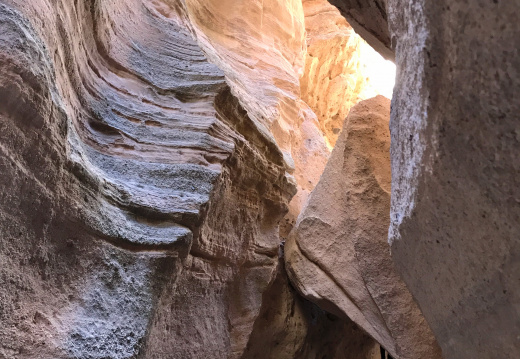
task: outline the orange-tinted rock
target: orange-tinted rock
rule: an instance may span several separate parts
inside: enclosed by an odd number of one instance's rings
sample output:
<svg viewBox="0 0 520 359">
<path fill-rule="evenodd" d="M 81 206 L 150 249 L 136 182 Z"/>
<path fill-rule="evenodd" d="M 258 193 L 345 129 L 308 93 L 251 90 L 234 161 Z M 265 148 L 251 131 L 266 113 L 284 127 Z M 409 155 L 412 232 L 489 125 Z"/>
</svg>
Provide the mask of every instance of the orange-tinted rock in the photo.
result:
<svg viewBox="0 0 520 359">
<path fill-rule="evenodd" d="M 238 12 L 221 8 L 222 2 L 134 0 L 124 1 L 6 0 L 0 6 L 0 167 L 2 174 L 0 182 L 0 356 L 8 358 L 164 358 L 245 357 L 259 345 L 253 338 L 263 338 L 261 314 L 269 311 L 265 303 L 278 285 L 286 285 L 279 267 L 279 222 L 289 209 L 294 217 L 317 182 L 329 154 L 315 115 L 300 97 L 299 81 L 305 55 L 304 20 L 301 2 L 243 2 Z M 299 319 L 288 319 L 288 326 L 273 326 L 284 338 L 284 350 L 272 352 L 277 359 L 320 354 L 324 350 L 340 357 L 345 346 L 362 356 L 374 349 L 374 342 L 345 320 L 332 321 L 321 311 L 319 331 L 312 323 L 311 309 L 301 305 Z M 278 303 L 286 307 L 300 301 L 288 287 Z M 336 334 L 325 343 L 319 336 L 322 330 Z M 298 188 L 297 200 L 288 204 Z"/>
<path fill-rule="evenodd" d="M 294 220 L 299 213 L 308 195 L 318 181 L 330 152 L 327 147 L 316 116 L 312 110 L 300 97 L 300 84 L 299 79 L 304 69 L 306 47 L 304 14 L 301 0 L 253 0 L 249 1 L 237 0 L 188 0 L 186 4 L 189 16 L 197 35 L 198 42 L 210 61 L 222 69 L 231 90 L 247 113 L 252 122 L 264 136 L 273 142 L 283 153 L 287 172 L 293 176 L 298 190 L 289 207 L 288 222 Z"/>
<path fill-rule="evenodd" d="M 307 51 L 304 71 L 300 79 L 302 99 L 309 105 L 316 115 L 319 121 L 320 127 L 329 147 L 333 148 L 343 126 L 343 123 L 351 108 L 360 101 L 382 94 L 390 98 L 395 75 L 394 65 L 386 61 L 365 42 L 351 27 L 337 9 L 325 0 L 304 0 L 303 5 L 307 38 Z"/>
</svg>

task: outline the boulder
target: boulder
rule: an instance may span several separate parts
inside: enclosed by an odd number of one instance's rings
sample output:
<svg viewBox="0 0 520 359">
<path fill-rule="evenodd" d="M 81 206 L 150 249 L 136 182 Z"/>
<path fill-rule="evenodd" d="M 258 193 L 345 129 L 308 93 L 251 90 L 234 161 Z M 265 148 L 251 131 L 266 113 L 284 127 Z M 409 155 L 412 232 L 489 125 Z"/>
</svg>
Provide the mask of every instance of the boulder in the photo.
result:
<svg viewBox="0 0 520 359">
<path fill-rule="evenodd" d="M 286 266 L 292 283 L 304 296 L 326 310 L 340 317 L 349 317 L 362 328 L 396 358 L 441 358 L 440 350 L 429 328 L 406 286 L 395 271 L 387 241 L 389 217 L 391 184 L 390 163 L 390 135 L 389 130 L 390 100 L 381 96 L 361 102 L 352 109 L 346 120 L 341 134 L 318 184 L 310 196 L 306 206 L 300 215 L 285 247 Z"/>
</svg>

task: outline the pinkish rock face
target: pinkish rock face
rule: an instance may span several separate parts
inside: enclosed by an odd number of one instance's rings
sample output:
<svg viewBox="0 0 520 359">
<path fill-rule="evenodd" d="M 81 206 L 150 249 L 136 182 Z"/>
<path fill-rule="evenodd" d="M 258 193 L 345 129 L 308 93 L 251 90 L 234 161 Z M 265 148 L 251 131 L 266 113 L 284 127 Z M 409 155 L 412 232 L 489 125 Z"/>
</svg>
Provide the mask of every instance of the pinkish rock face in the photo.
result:
<svg viewBox="0 0 520 359">
<path fill-rule="evenodd" d="M 290 310 L 282 311 L 283 322 L 275 329 L 284 336 L 281 350 L 270 351 L 276 358 L 316 357 L 331 343 L 318 337 L 321 330 L 336 328 L 332 352 L 341 357 L 341 349 L 353 345 L 360 358 L 371 357 L 376 344 L 348 321 L 333 322 L 323 310 L 310 317 L 309 312 L 317 308 L 298 298 L 285 282 L 283 296 L 272 289 L 280 275 L 278 226 L 281 219 L 289 210 L 294 218 L 319 178 L 329 153 L 313 111 L 300 97 L 299 79 L 304 66 L 306 46 L 303 7 L 299 1 L 213 2 L 181 1 L 33 1 L 5 0 L 0 6 L 0 146 L 1 189 L 0 216 L 1 245 L 0 294 L 0 356 L 8 358 L 159 358 L 244 357 L 259 350 L 254 338 L 265 338 L 265 328 L 259 327 L 259 313 L 267 313 L 265 293 L 273 293 L 271 300 Z M 298 190 L 298 200 L 288 204 Z M 348 341 L 342 333 L 351 333 Z"/>
<path fill-rule="evenodd" d="M 285 256 L 289 276 L 296 287 L 305 297 L 338 316 L 348 316 L 390 352 L 396 358 L 441 358 L 440 350 L 420 311 L 406 287 L 394 269 L 387 241 L 389 218 L 391 182 L 390 165 L 390 135 L 389 131 L 390 101 L 382 96 L 358 103 L 350 113 L 320 181 L 309 198 L 307 205 L 298 218 L 296 225 L 285 247 Z"/>
</svg>

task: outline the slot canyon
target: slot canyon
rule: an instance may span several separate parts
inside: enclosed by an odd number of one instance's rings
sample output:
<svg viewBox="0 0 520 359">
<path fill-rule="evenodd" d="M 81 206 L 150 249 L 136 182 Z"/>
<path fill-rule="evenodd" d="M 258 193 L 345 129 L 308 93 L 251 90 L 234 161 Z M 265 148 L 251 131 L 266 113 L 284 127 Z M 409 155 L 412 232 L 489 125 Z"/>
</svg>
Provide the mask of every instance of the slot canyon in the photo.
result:
<svg viewBox="0 0 520 359">
<path fill-rule="evenodd" d="M 510 359 L 520 357 L 520 22 L 520 0 L 0 0 L 0 359 Z"/>
</svg>

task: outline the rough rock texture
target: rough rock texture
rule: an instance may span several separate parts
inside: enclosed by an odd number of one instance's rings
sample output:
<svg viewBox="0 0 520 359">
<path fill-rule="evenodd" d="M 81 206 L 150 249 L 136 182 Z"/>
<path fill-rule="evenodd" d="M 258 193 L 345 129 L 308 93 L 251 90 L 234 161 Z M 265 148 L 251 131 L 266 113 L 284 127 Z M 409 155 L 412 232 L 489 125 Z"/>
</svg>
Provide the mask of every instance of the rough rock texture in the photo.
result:
<svg viewBox="0 0 520 359">
<path fill-rule="evenodd" d="M 399 68 L 391 122 L 392 144 L 392 197 L 390 239 L 393 257 L 399 271 L 416 299 L 442 348 L 445 358 L 513 358 L 520 355 L 520 240 L 520 129 L 518 119 L 520 103 L 516 100 L 520 94 L 520 22 L 518 1 L 428 1 L 390 0 L 389 7 L 391 30 L 397 40 L 396 59 Z"/>
<path fill-rule="evenodd" d="M 335 318 L 296 297 L 288 286 L 279 262 L 279 222 L 288 211 L 294 218 L 319 178 L 329 153 L 314 113 L 300 97 L 299 79 L 305 58 L 304 17 L 301 1 L 274 1 L 88 0 L 84 1 L 2 0 L 0 4 L 0 259 L 0 358 L 247 358 L 251 355 L 268 358 L 320 358 L 323 352 L 335 359 L 347 356 L 371 358 L 377 345 L 351 322 Z M 280 318 L 269 330 L 262 315 Z M 279 346 L 262 352 L 262 339 Z M 269 300 L 286 309 L 274 313 Z M 298 189 L 296 200 L 289 202 Z"/>
<path fill-rule="evenodd" d="M 360 103 L 352 109 L 320 181 L 312 193 L 306 207 L 301 214 L 285 248 L 286 263 L 291 280 L 305 297 L 338 316 L 348 316 L 397 358 L 440 358 L 440 351 L 430 330 L 408 290 L 395 271 L 386 239 L 389 222 L 391 180 L 390 167 L 390 136 L 389 129 L 390 101 L 382 95 Z"/>
<path fill-rule="evenodd" d="M 387 13 L 387 4 L 388 0 L 327 0 L 338 8 L 352 26 L 356 32 L 362 36 L 365 40 L 387 59 L 393 59 L 394 55 L 388 26 Z"/>
<path fill-rule="evenodd" d="M 278 224 L 295 189 L 280 149 L 254 127 L 224 82 L 224 74 L 208 61 L 192 35 L 184 6 L 180 3 L 165 17 L 160 3 L 133 1 L 42 2 L 6 1 L 0 5 L 1 127 L 2 175 L 1 227 L 2 239 L 0 354 L 6 358 L 63 357 L 88 358 L 131 358 L 139 353 L 151 357 L 164 357 L 163 348 L 172 357 L 203 357 L 210 353 L 226 357 L 238 355 L 245 349 L 247 339 L 261 306 L 262 293 L 270 286 L 278 265 Z M 151 337 L 165 323 L 173 329 L 184 320 L 180 339 L 165 330 Z M 162 347 L 152 346 L 155 340 L 168 337 Z"/>
<path fill-rule="evenodd" d="M 316 115 L 320 124 L 320 130 L 324 135 L 328 146 L 332 149 L 335 144 L 350 108 L 361 101 L 383 93 L 391 98 L 391 92 L 394 74 L 380 55 L 376 52 L 358 35 L 354 31 L 337 9 L 325 0 L 304 0 L 303 5 L 307 38 L 307 50 L 305 62 L 305 69 L 300 79 L 301 97 L 310 107 Z M 377 67 L 387 70 L 387 74 L 378 71 L 374 72 Z"/>
<path fill-rule="evenodd" d="M 386 61 L 359 36 L 353 30 L 336 8 L 324 0 L 303 0 L 302 4 L 306 34 L 306 50 L 303 69 L 299 68 L 297 72 L 300 76 L 299 88 L 290 87 L 291 92 L 280 103 L 275 110 L 286 108 L 291 104 L 293 114 L 295 105 L 299 106 L 298 122 L 302 128 L 292 127 L 287 123 L 276 127 L 284 128 L 283 132 L 276 131 L 282 143 L 290 144 L 296 169 L 294 174 L 298 185 L 297 195 L 293 198 L 281 232 L 282 238 L 286 238 L 306 201 L 309 194 L 316 184 L 322 172 L 328 156 L 323 146 L 324 141 L 330 151 L 333 148 L 350 108 L 360 101 L 381 94 L 391 97 L 395 76 L 395 64 Z M 287 101 L 298 93 L 303 101 Z M 320 136 L 316 136 L 315 125 L 319 127 Z M 295 81 L 294 72 L 290 72 L 291 82 Z M 253 79 L 258 82 L 258 75 L 254 74 Z M 284 63 L 279 60 L 268 64 Z M 279 82 L 275 80 L 274 85 L 279 86 Z M 271 68 L 268 73 L 274 73 Z M 279 88 L 275 93 L 281 93 Z M 261 103 L 264 108 L 267 103 Z"/>
<path fill-rule="evenodd" d="M 300 211 L 308 195 L 318 181 L 330 152 L 320 131 L 317 117 L 311 109 L 300 97 L 300 87 L 299 78 L 303 71 L 306 51 L 304 16 L 301 0 L 255 0 L 251 1 L 235 0 L 186 0 L 190 21 L 194 24 L 200 45 L 212 62 L 222 69 L 233 94 L 238 98 L 253 123 L 263 135 L 277 145 L 283 153 L 287 171 L 294 176 L 298 191 L 290 203 L 288 218 L 289 222 L 295 219 Z"/>
</svg>

